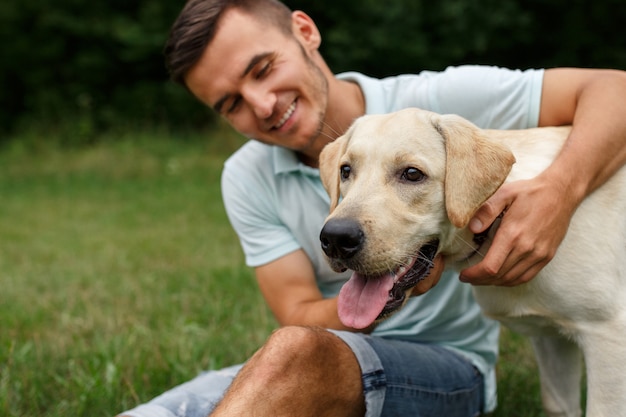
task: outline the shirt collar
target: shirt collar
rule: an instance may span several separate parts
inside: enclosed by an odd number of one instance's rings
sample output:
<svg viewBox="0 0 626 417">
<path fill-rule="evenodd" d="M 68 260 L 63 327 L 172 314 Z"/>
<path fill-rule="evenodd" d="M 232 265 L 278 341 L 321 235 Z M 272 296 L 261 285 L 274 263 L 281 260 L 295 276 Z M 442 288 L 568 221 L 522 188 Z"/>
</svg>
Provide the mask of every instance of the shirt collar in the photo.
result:
<svg viewBox="0 0 626 417">
<path fill-rule="evenodd" d="M 274 171 L 275 175 L 299 172 L 308 175 L 319 177 L 319 170 L 304 164 L 300 161 L 295 151 L 285 148 L 277 146 L 272 146 L 272 151 Z"/>
</svg>

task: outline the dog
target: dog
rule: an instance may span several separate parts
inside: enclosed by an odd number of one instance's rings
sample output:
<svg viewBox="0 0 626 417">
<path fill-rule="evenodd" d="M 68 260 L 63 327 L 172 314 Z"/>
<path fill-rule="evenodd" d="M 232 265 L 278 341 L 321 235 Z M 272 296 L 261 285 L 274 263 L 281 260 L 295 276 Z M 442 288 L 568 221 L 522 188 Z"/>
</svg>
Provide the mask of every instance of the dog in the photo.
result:
<svg viewBox="0 0 626 417">
<path fill-rule="evenodd" d="M 447 266 L 459 270 L 477 263 L 489 247 L 489 239 L 471 234 L 467 226 L 474 213 L 503 183 L 532 178 L 540 174 L 555 158 L 566 140 L 571 127 L 539 128 L 513 131 L 480 129 L 457 115 L 441 115 L 418 109 L 406 109 L 395 113 L 364 116 L 356 120 L 345 134 L 325 147 L 320 156 L 320 176 L 331 200 L 331 211 L 320 234 L 321 246 L 335 271 L 355 270 L 354 277 L 362 282 L 357 287 L 373 293 L 382 287 L 382 295 L 368 295 L 373 311 L 367 321 L 383 318 L 401 307 L 413 285 L 428 274 L 429 264 L 437 254 L 443 254 Z M 581 416 L 580 387 L 582 379 L 581 352 L 587 366 L 587 417 L 626 417 L 626 167 L 582 202 L 573 217 L 566 235 L 552 260 L 529 282 L 515 287 L 473 286 L 475 298 L 486 315 L 529 337 L 535 350 L 540 374 L 543 406 L 549 416 Z M 348 295 L 343 302 L 351 302 Z"/>
</svg>

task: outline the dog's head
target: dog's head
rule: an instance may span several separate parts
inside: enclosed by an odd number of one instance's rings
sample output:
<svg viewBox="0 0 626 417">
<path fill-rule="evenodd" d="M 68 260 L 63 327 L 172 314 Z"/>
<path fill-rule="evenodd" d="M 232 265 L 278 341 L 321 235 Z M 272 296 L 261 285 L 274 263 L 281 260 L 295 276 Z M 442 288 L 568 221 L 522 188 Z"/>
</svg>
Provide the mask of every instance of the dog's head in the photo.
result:
<svg viewBox="0 0 626 417">
<path fill-rule="evenodd" d="M 344 135 L 325 147 L 320 157 L 320 172 L 322 181 L 331 199 L 331 211 L 320 234 L 321 245 L 330 263 L 335 271 L 354 270 L 352 277 L 342 289 L 339 299 L 339 314 L 345 325 L 363 329 L 375 320 L 386 317 L 405 303 L 412 288 L 427 275 L 436 253 L 456 250 L 469 221 L 477 209 L 496 191 L 506 178 L 514 161 L 513 155 L 508 149 L 489 140 L 485 133 L 466 120 L 452 115 L 443 116 L 417 109 L 407 109 L 393 114 L 364 116 L 358 119 Z"/>
</svg>

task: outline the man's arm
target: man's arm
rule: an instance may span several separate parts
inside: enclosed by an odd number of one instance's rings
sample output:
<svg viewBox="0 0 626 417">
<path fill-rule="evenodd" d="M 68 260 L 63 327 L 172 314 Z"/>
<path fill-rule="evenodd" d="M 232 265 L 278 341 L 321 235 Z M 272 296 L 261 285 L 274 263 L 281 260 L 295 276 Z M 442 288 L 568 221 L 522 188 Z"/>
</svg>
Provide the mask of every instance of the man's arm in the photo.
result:
<svg viewBox="0 0 626 417">
<path fill-rule="evenodd" d="M 272 262 L 256 268 L 255 272 L 260 289 L 268 305 L 281 326 L 295 325 L 316 326 L 339 330 L 357 331 L 342 324 L 337 314 L 337 297 L 329 298 L 323 298 L 316 284 L 314 272 L 308 257 L 302 250 L 297 250 Z M 444 262 L 439 256 L 435 261 L 429 276 L 424 278 L 412 292 L 413 296 L 419 295 L 427 291 L 437 283 L 444 269 Z M 372 325 L 358 332 L 369 333 L 376 327 Z"/>
<path fill-rule="evenodd" d="M 554 69 L 545 71 L 539 121 L 540 126 L 573 124 L 571 133 L 559 155 L 546 171 L 534 179 L 506 184 L 480 208 L 470 223 L 470 227 L 475 234 L 487 228 L 499 214 L 507 210 L 490 250 L 480 263 L 461 272 L 461 280 L 477 285 L 516 285 L 529 281 L 552 259 L 566 232 L 572 216 L 583 199 L 605 182 L 626 163 L 626 72 L 606 70 Z"/>
<path fill-rule="evenodd" d="M 307 255 L 301 249 L 291 253 L 265 265 L 255 268 L 256 277 L 261 291 L 269 307 L 281 326 L 294 325 L 317 326 L 340 330 L 354 330 L 343 325 L 338 318 L 336 297 L 324 299 L 316 284 L 313 268 Z"/>
</svg>

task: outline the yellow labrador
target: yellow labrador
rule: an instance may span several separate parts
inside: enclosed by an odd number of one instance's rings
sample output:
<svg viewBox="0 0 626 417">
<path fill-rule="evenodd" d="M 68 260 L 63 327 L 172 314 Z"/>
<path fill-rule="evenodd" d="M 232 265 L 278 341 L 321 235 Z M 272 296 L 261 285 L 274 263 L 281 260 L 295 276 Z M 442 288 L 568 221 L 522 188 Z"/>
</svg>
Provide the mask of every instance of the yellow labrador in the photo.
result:
<svg viewBox="0 0 626 417">
<path fill-rule="evenodd" d="M 436 114 L 416 109 L 408 109 L 393 114 L 365 116 L 357 120 L 347 133 L 325 148 L 319 161 L 322 180 L 331 197 L 331 212 L 320 235 L 322 246 L 334 270 L 354 269 L 353 277 L 342 289 L 339 301 L 340 315 L 345 324 L 362 328 L 402 306 L 407 291 L 427 273 L 430 262 L 438 252 L 445 256 L 447 266 L 460 270 L 479 261 L 488 248 L 490 240 L 472 234 L 466 227 L 474 212 L 505 182 L 531 178 L 543 171 L 558 153 L 569 131 L 568 127 L 508 131 L 482 130 L 459 116 Z M 581 351 L 585 358 L 588 384 L 587 417 L 626 417 L 626 167 L 582 203 L 572 220 L 567 235 L 553 259 L 531 282 L 516 287 L 474 286 L 475 297 L 485 313 L 531 338 L 539 364 L 544 408 L 550 416 L 580 416 Z"/>
</svg>

